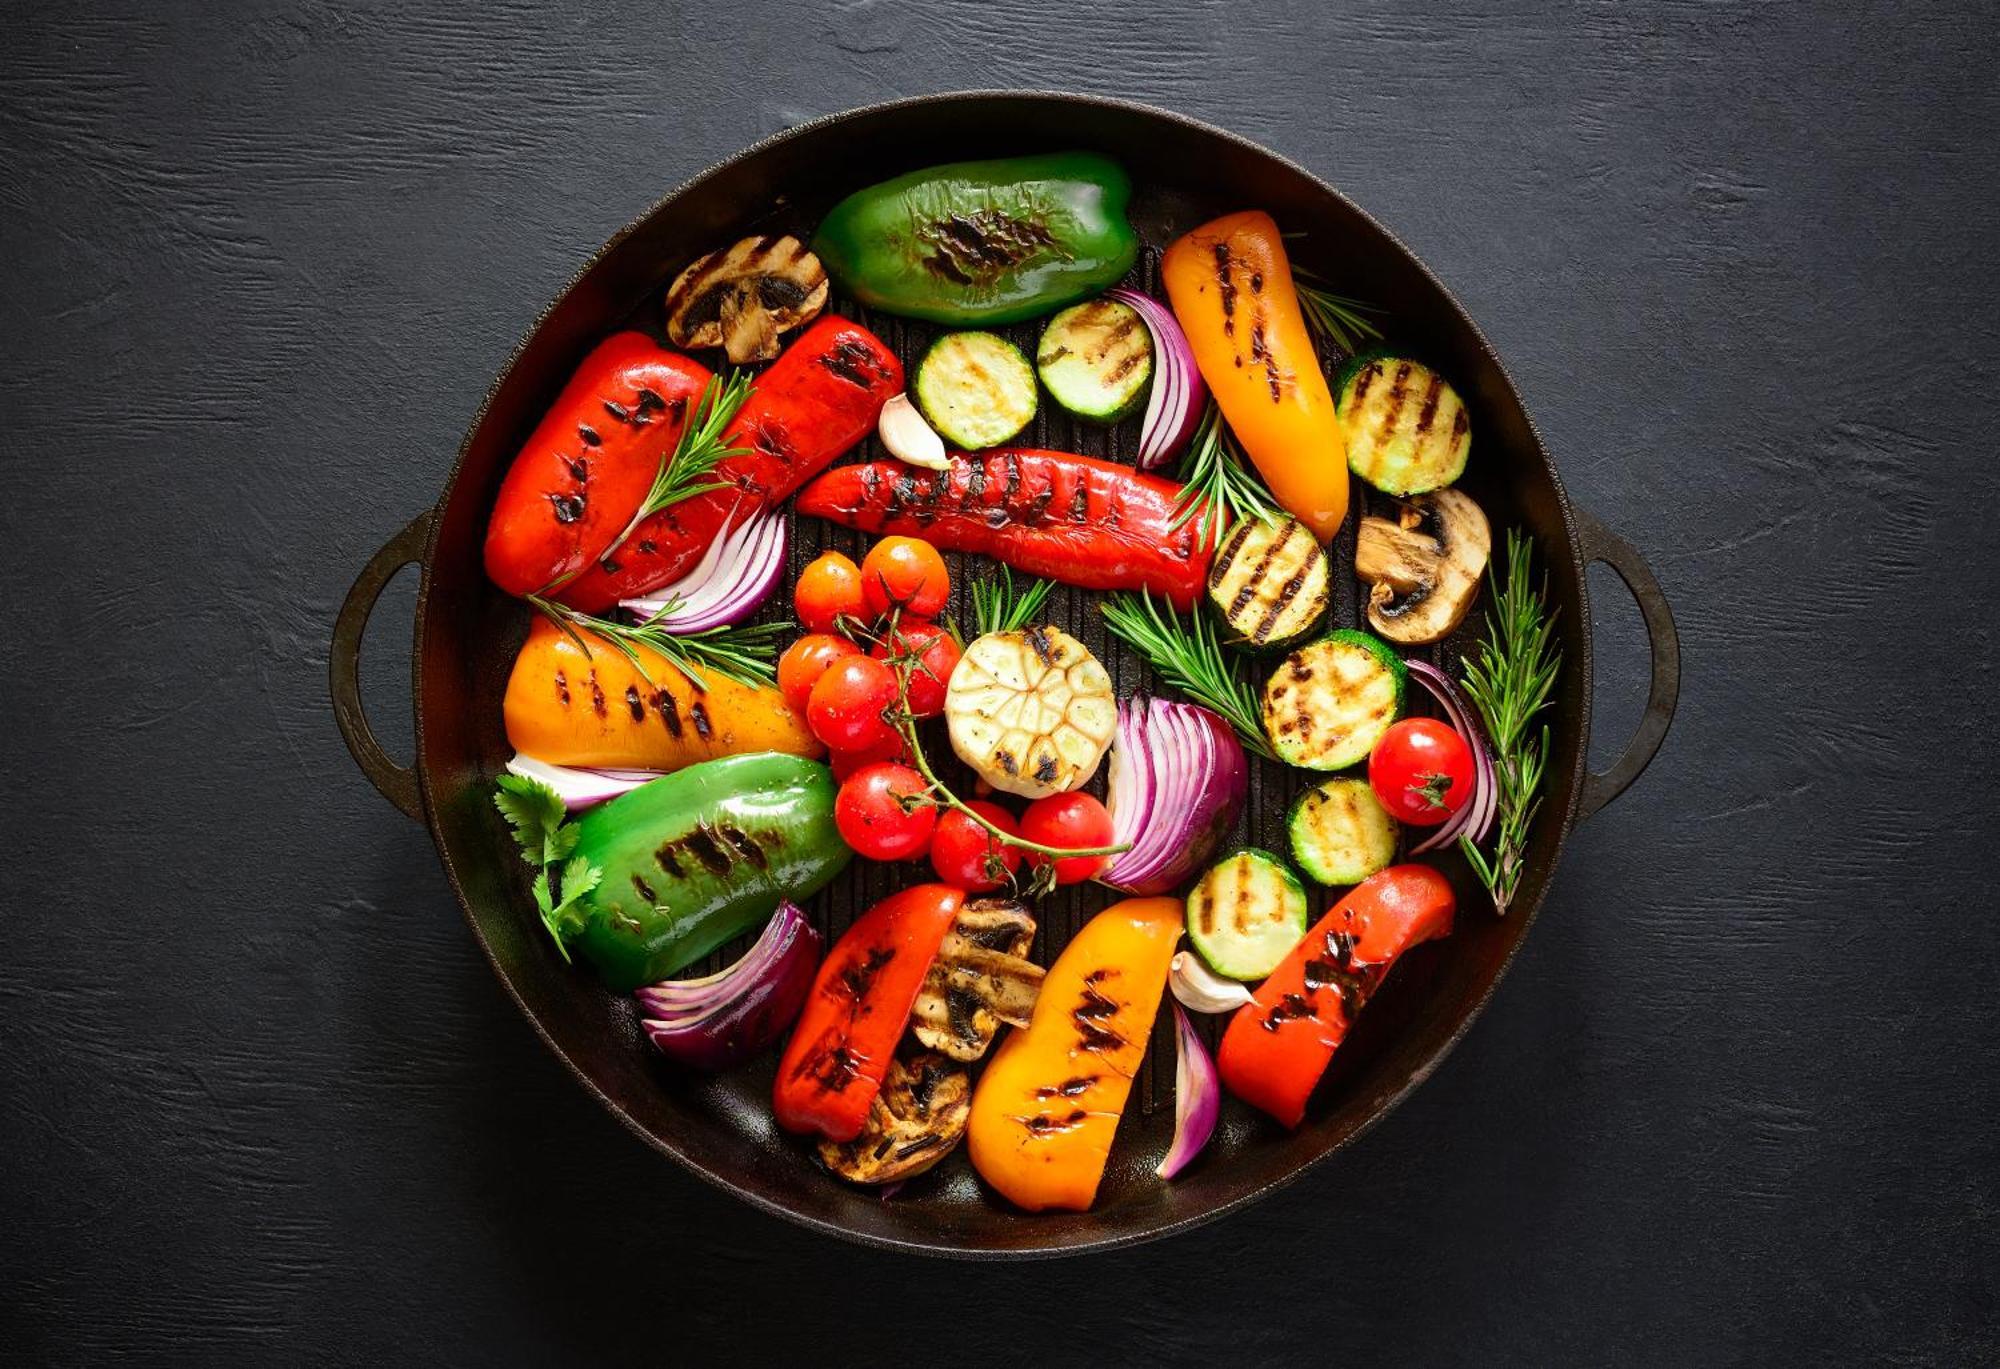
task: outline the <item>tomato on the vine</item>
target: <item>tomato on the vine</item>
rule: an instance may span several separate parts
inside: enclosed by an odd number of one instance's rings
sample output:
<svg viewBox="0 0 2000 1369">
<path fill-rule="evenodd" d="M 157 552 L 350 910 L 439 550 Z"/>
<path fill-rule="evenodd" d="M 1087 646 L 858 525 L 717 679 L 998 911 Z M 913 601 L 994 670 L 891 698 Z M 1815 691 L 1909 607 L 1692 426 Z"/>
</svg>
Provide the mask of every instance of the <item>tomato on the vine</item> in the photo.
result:
<svg viewBox="0 0 2000 1369">
<path fill-rule="evenodd" d="M 1114 830 L 1110 813 L 1100 801 L 1085 793 L 1065 793 L 1045 797 L 1030 804 L 1020 820 L 1020 834 L 1024 839 L 1055 848 L 1086 848 L 1110 845 Z M 1078 883 L 1094 877 L 1109 865 L 1111 856 L 1061 858 L 1053 862 L 1056 884 L 1063 885 Z M 1034 851 L 1025 853 L 1030 863 L 1038 866 L 1050 864 L 1050 858 Z"/>
<path fill-rule="evenodd" d="M 897 734 L 893 718 L 898 706 L 900 687 L 895 671 L 882 661 L 859 654 L 839 657 L 832 662 L 810 689 L 806 714 L 807 724 L 819 740 L 835 751 L 866 751 L 886 744 Z"/>
<path fill-rule="evenodd" d="M 788 705 L 803 718 L 805 714 L 812 687 L 831 665 L 842 657 L 860 654 L 860 648 L 846 638 L 830 632 L 814 632 L 802 636 L 788 647 L 778 661 L 776 672 L 778 686 Z"/>
<path fill-rule="evenodd" d="M 919 859 L 929 849 L 938 820 L 937 806 L 921 773 L 906 766 L 885 762 L 872 764 L 857 771 L 840 786 L 834 808 L 834 820 L 843 840 L 861 856 L 881 862 Z"/>
<path fill-rule="evenodd" d="M 1430 718 L 1410 718 L 1393 724 L 1378 742 L 1369 759 L 1369 778 L 1376 795 L 1390 815 L 1402 822 L 1419 826 L 1440 826 L 1471 799 L 1474 779 L 1474 760 L 1466 741 L 1447 724 Z"/>
<path fill-rule="evenodd" d="M 939 816 L 930 852 L 932 866 L 943 882 L 969 892 L 991 891 L 1007 883 L 1022 861 L 1022 849 L 1003 843 L 965 812 L 949 807 Z M 991 802 L 975 800 L 966 804 L 1008 835 L 1019 835 L 1019 825 L 1009 811 Z"/>
<path fill-rule="evenodd" d="M 838 782 L 844 781 L 859 770 L 869 765 L 886 761 L 905 765 L 910 764 L 912 759 L 902 734 L 898 730 L 886 743 L 859 751 L 830 750 L 829 763 L 834 779 Z"/>
<path fill-rule="evenodd" d="M 802 571 L 794 589 L 794 606 L 801 625 L 810 633 L 836 633 L 841 618 L 862 619 L 867 613 L 861 570 L 851 558 L 837 552 L 827 552 L 814 560 Z"/>
<path fill-rule="evenodd" d="M 884 634 L 870 649 L 869 654 L 908 672 L 908 704 L 913 715 L 922 719 L 942 714 L 948 682 L 962 655 L 962 648 L 950 633 L 930 622 L 918 618 L 900 621 L 893 634 Z"/>
<path fill-rule="evenodd" d="M 865 556 L 861 566 L 862 586 L 869 612 L 879 617 L 898 607 L 906 614 L 932 618 L 944 608 L 949 592 L 949 577 L 943 558 L 936 548 L 919 538 L 893 535 L 878 542 Z"/>
</svg>

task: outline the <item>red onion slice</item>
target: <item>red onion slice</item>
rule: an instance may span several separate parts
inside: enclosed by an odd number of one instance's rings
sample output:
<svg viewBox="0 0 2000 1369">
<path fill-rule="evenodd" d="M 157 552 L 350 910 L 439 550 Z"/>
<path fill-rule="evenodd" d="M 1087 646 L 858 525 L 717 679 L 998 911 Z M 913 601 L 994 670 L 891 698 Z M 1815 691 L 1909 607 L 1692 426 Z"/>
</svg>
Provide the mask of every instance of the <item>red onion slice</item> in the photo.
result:
<svg viewBox="0 0 2000 1369">
<path fill-rule="evenodd" d="M 562 799 L 567 810 L 574 813 L 617 797 L 659 777 L 664 772 L 630 769 L 604 769 L 561 766 L 517 753 L 506 763 L 507 770 L 547 785 Z"/>
<path fill-rule="evenodd" d="M 727 519 L 698 563 L 678 582 L 620 602 L 622 606 L 674 634 L 688 634 L 742 622 L 768 598 L 783 573 L 786 556 L 786 519 L 780 511 L 754 512 L 732 530 Z"/>
<path fill-rule="evenodd" d="M 1109 886 L 1140 895 L 1163 893 L 1186 879 L 1228 835 L 1247 800 L 1249 767 L 1239 739 L 1221 718 L 1197 705 L 1161 699 L 1136 699 L 1121 702 L 1112 755 L 1108 795 L 1115 843 L 1132 843 L 1098 879 Z"/>
<path fill-rule="evenodd" d="M 795 904 L 781 901 L 769 924 L 746 955 L 719 973 L 694 979 L 667 981 L 640 989 L 634 995 L 642 1015 L 641 1028 L 662 1053 L 697 1068 L 714 1071 L 731 1068 L 764 1050 L 792 1023 L 803 1005 L 821 958 L 822 939 Z"/>
<path fill-rule="evenodd" d="M 1463 698 L 1454 682 L 1441 670 L 1425 661 L 1405 661 L 1409 674 L 1438 700 L 1454 730 L 1465 740 L 1475 761 L 1472 796 L 1424 841 L 1412 849 L 1412 854 L 1421 854 L 1446 845 L 1463 835 L 1476 843 L 1485 839 L 1497 806 L 1497 771 L 1474 710 Z"/>
<path fill-rule="evenodd" d="M 1176 1127 L 1169 1150 L 1155 1172 L 1164 1180 L 1172 1180 L 1186 1169 L 1210 1142 L 1219 1120 L 1221 1088 L 1214 1060 L 1197 1034 L 1188 1013 L 1174 1001 L 1177 1049 L 1176 1078 Z"/>
<path fill-rule="evenodd" d="M 1192 439 L 1206 405 L 1208 392 L 1185 334 L 1167 305 L 1132 289 L 1120 288 L 1109 291 L 1106 296 L 1132 308 L 1146 325 L 1154 345 L 1154 377 L 1140 432 L 1136 465 L 1144 471 L 1159 468 L 1179 457 Z"/>
</svg>

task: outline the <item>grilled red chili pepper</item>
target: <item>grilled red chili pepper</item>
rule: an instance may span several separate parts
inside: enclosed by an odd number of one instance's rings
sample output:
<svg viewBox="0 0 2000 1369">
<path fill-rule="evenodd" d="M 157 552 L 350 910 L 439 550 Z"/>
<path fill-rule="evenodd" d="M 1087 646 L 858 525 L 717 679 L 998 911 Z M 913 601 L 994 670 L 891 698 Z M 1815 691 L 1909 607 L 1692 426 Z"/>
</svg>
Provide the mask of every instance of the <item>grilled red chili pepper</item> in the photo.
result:
<svg viewBox="0 0 2000 1369">
<path fill-rule="evenodd" d="M 727 486 L 669 506 L 644 520 L 624 543 L 561 590 L 558 597 L 567 604 L 593 613 L 681 578 L 701 556 L 734 509 L 739 520 L 759 509 L 775 506 L 874 430 L 882 405 L 904 387 L 901 365 L 888 347 L 862 326 L 829 314 L 810 326 L 755 383 L 752 393 L 726 431 L 727 445 L 748 449 L 717 464 L 711 477 Z M 624 512 L 627 520 L 640 505 L 637 498 Z"/>
<path fill-rule="evenodd" d="M 868 532 L 916 535 L 942 548 L 992 555 L 1018 569 L 1091 590 L 1146 589 L 1167 595 L 1179 609 L 1191 606 L 1201 595 L 1213 545 L 1200 539 L 1194 518 L 1172 529 L 1179 484 L 1109 462 L 1066 453 L 1020 448 L 1000 448 L 972 455 L 953 453 L 949 471 L 920 470 L 897 462 L 862 463 L 829 471 L 802 492 L 797 511 Z"/>
<path fill-rule="evenodd" d="M 822 963 L 779 1066 L 773 1088 L 774 1113 L 780 1125 L 793 1132 L 819 1134 L 835 1141 L 852 1140 L 862 1129 L 926 975 L 963 902 L 964 893 L 939 883 L 914 886 L 877 904 L 851 925 Z"/>
<path fill-rule="evenodd" d="M 678 441 L 687 409 L 711 375 L 700 363 L 667 350 L 640 332 L 620 332 L 606 339 L 586 357 L 511 464 L 494 505 L 485 547 L 486 572 L 499 587 L 515 596 L 532 593 L 577 570 L 606 549 L 639 509 L 661 459 Z"/>
<path fill-rule="evenodd" d="M 1299 1125 L 1308 1099 L 1358 1013 L 1398 957 L 1413 945 L 1449 934 L 1455 910 L 1453 890 L 1444 876 L 1428 866 L 1407 864 L 1377 872 L 1337 903 L 1253 994 L 1252 1001 L 1237 1010 L 1224 1035 L 1218 1057 L 1221 1079 L 1229 1090 L 1290 1128 Z"/>
</svg>

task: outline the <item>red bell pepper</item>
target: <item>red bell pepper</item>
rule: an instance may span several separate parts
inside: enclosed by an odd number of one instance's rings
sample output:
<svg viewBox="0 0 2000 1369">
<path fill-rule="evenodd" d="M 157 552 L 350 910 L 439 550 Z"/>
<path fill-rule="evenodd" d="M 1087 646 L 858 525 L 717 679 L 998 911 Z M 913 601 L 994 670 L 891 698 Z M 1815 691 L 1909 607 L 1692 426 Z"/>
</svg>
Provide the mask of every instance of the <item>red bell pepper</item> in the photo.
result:
<svg viewBox="0 0 2000 1369">
<path fill-rule="evenodd" d="M 903 388 L 903 371 L 894 353 L 866 328 L 830 314 L 811 324 L 755 383 L 752 393 L 725 432 L 726 445 L 748 449 L 717 464 L 711 477 L 727 485 L 664 508 L 643 521 L 613 553 L 562 588 L 556 598 L 592 613 L 678 580 L 694 566 L 734 510 L 738 521 L 761 509 L 776 506 L 873 431 L 884 403 Z M 624 509 L 628 522 L 645 492 Z"/>
<path fill-rule="evenodd" d="M 663 455 L 678 442 L 687 408 L 710 378 L 708 369 L 636 332 L 620 332 L 606 339 L 586 357 L 511 464 L 494 505 L 484 550 L 489 578 L 511 595 L 530 594 L 581 568 L 609 546 L 640 507 Z"/>
<path fill-rule="evenodd" d="M 939 547 L 991 555 L 1017 569 L 1092 590 L 1145 589 L 1166 595 L 1180 610 L 1190 607 L 1202 593 L 1214 542 L 1200 539 L 1194 518 L 1172 528 L 1181 485 L 1118 464 L 1060 452 L 1020 448 L 999 448 L 972 455 L 953 453 L 949 471 L 930 471 L 892 462 L 861 463 L 827 472 L 801 493 L 797 511 L 871 533 L 917 535 Z"/>
<path fill-rule="evenodd" d="M 817 1133 L 835 1141 L 850 1141 L 862 1130 L 923 981 L 963 903 L 963 892 L 938 883 L 909 888 L 880 902 L 850 926 L 821 965 L 778 1068 L 773 1089 L 774 1115 L 781 1126 L 796 1133 Z"/>
<path fill-rule="evenodd" d="M 1229 1090 L 1292 1129 L 1301 1122 L 1308 1099 L 1359 1012 L 1399 956 L 1412 946 L 1450 933 L 1456 901 L 1446 877 L 1426 865 L 1405 864 L 1377 872 L 1339 901 L 1253 994 L 1252 1001 L 1237 1010 L 1224 1035 L 1217 1060 L 1222 1080 Z"/>
</svg>

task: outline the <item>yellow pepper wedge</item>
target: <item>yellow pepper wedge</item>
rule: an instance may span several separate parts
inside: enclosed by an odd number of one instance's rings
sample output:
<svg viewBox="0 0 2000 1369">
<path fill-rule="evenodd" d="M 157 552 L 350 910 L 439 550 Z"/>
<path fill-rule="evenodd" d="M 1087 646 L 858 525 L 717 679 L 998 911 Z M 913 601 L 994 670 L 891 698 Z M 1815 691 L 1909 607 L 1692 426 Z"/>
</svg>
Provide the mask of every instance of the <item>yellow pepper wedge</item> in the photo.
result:
<svg viewBox="0 0 2000 1369">
<path fill-rule="evenodd" d="M 507 736 L 516 751 L 556 765 L 674 771 L 695 763 L 737 754 L 773 751 L 818 760 L 825 752 L 775 687 L 746 687 L 709 670 L 699 671 L 706 689 L 701 689 L 673 662 L 645 645 L 634 645 L 646 668 L 644 676 L 611 641 L 579 628 L 589 654 L 547 618 L 537 618 L 514 664 L 502 703 Z"/>
<path fill-rule="evenodd" d="M 998 1048 L 974 1091 L 967 1131 L 968 1156 L 984 1180 L 1013 1203 L 1027 1210 L 1087 1210 L 1094 1200 L 1132 1081 L 1142 1063 L 1167 980 L 1170 960 L 1183 928 L 1183 905 L 1177 898 L 1146 898 L 1121 901 L 1096 916 L 1073 938 L 1047 973 L 1028 1028 L 1011 1032 Z"/>
<path fill-rule="evenodd" d="M 1279 503 L 1325 544 L 1338 532 L 1348 507 L 1349 481 L 1344 430 L 1300 307 L 1289 262 L 1277 223 L 1263 211 L 1245 211 L 1221 217 L 1185 234 L 1167 249 L 1160 268 L 1173 311 L 1192 348 L 1199 369 L 1231 430 Z"/>
</svg>

